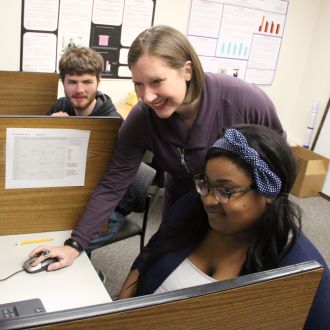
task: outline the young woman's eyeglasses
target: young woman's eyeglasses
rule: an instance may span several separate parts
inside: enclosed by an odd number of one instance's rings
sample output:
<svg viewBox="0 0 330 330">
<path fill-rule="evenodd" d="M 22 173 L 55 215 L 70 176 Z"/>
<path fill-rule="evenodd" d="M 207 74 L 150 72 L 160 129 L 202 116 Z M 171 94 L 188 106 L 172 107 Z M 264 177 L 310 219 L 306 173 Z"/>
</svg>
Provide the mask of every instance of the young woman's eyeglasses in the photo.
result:
<svg viewBox="0 0 330 330">
<path fill-rule="evenodd" d="M 220 187 L 213 187 L 204 179 L 203 175 L 199 174 L 200 175 L 197 175 L 193 178 L 195 186 L 197 191 L 202 197 L 206 197 L 212 189 L 213 194 L 217 201 L 224 204 L 227 203 L 231 196 L 232 196 L 237 193 L 242 192 L 244 192 L 253 189 L 253 186 L 250 185 L 238 188 L 229 189 L 224 187 L 218 186 Z"/>
</svg>

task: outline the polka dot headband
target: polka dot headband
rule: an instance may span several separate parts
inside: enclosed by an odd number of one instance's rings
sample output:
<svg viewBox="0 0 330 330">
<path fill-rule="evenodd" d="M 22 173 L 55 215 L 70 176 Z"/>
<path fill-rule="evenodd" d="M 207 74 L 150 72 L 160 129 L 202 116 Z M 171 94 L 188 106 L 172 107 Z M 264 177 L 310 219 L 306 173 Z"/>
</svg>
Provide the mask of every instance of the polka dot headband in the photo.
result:
<svg viewBox="0 0 330 330">
<path fill-rule="evenodd" d="M 274 172 L 270 170 L 269 166 L 262 160 L 256 150 L 252 148 L 248 145 L 247 141 L 244 135 L 235 129 L 227 129 L 223 137 L 216 141 L 213 146 L 214 147 L 228 151 L 240 157 L 244 161 L 252 167 L 253 171 L 253 176 L 256 183 L 258 193 L 263 196 L 270 198 L 275 198 L 279 193 L 281 189 L 282 184 L 280 179 Z"/>
</svg>

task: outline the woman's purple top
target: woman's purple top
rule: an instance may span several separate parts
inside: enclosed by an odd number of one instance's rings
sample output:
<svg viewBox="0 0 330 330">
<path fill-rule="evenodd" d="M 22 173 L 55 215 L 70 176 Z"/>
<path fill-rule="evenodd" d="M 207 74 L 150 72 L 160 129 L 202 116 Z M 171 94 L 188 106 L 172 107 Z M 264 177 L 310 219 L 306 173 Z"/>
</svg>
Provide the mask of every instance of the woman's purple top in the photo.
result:
<svg viewBox="0 0 330 330">
<path fill-rule="evenodd" d="M 157 116 L 152 109 L 139 102 L 131 111 L 119 131 L 117 143 L 112 159 L 103 178 L 96 188 L 87 206 L 80 222 L 71 235 L 83 248 L 87 247 L 90 241 L 96 237 L 134 178 L 146 150 L 153 152 L 155 159 L 166 173 L 164 204 L 166 209 L 180 197 L 193 188 L 193 176 L 202 172 L 207 150 L 218 139 L 223 128 L 227 128 L 237 124 L 247 123 L 264 125 L 272 128 L 283 134 L 282 127 L 273 104 L 267 95 L 259 88 L 240 79 L 225 75 L 206 73 L 205 78 L 205 85 L 198 114 L 192 127 L 188 128 L 175 112 L 169 119 L 162 119 Z"/>
</svg>

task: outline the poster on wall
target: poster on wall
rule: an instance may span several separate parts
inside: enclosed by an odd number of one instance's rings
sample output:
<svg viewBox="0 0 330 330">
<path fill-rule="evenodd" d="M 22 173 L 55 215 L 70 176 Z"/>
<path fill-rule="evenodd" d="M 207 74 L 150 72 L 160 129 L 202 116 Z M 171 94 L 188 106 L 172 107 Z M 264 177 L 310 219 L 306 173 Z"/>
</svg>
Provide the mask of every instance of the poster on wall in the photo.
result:
<svg viewBox="0 0 330 330">
<path fill-rule="evenodd" d="M 216 0 L 212 1 L 202 0 L 192 0 L 187 32 L 188 37 L 200 58 L 205 71 L 229 74 L 259 85 L 271 85 L 274 77 L 280 50 L 288 8 L 288 1 L 282 0 Z"/>
<path fill-rule="evenodd" d="M 139 33 L 153 24 L 156 0 L 47 0 L 22 0 L 21 57 L 20 67 L 21 71 L 56 72 L 59 59 L 66 49 L 73 46 L 84 46 L 94 48 L 104 59 L 104 70 L 102 76 L 106 78 L 131 78 L 127 63 L 127 53 L 132 42 Z"/>
</svg>

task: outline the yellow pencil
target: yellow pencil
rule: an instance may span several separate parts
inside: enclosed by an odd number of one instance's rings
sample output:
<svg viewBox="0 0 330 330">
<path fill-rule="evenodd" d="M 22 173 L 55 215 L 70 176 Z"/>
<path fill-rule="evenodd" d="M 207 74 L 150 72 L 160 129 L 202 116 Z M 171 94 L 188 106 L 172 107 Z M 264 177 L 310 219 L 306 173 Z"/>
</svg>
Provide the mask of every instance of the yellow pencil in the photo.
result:
<svg viewBox="0 0 330 330">
<path fill-rule="evenodd" d="M 39 243 L 51 241 L 54 239 L 52 238 L 44 238 L 40 239 L 37 239 L 25 241 L 15 243 L 17 244 L 15 245 L 24 245 L 28 244 Z"/>
</svg>

